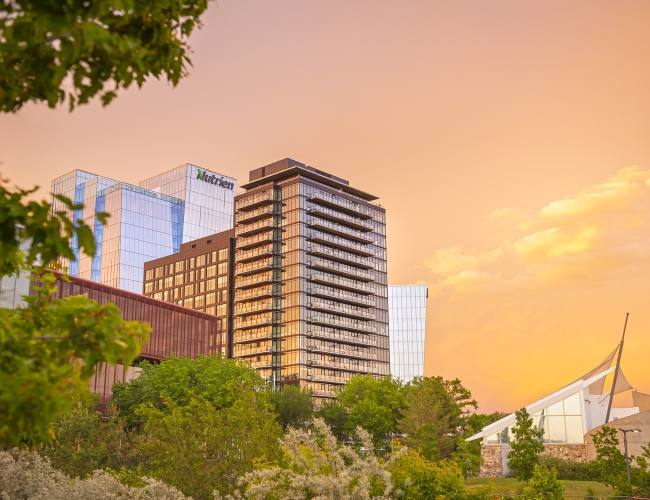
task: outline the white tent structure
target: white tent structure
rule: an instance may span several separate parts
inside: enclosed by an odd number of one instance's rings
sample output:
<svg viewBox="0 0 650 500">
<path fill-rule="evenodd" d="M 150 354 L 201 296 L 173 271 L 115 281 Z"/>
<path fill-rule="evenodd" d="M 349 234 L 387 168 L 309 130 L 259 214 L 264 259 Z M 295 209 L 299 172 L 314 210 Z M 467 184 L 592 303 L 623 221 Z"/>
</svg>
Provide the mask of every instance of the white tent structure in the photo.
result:
<svg viewBox="0 0 650 500">
<path fill-rule="evenodd" d="M 615 373 L 616 367 L 611 365 L 619 348 L 618 346 L 602 363 L 572 383 L 549 395 L 525 407 L 532 417 L 536 428 L 544 430 L 543 443 L 549 447 L 560 445 L 563 453 L 550 453 L 556 456 L 576 456 L 585 457 L 585 435 L 592 429 L 605 424 L 606 416 L 612 391 L 615 395 L 632 389 L 621 370 L 618 371 L 615 390 L 604 390 L 606 381 L 611 386 L 608 375 Z M 500 462 L 501 475 L 505 475 L 507 470 L 507 453 L 510 448 L 508 444 L 512 438 L 512 428 L 517 420 L 513 413 L 485 427 L 478 433 L 468 438 L 467 441 L 482 439 L 482 454 L 486 460 L 491 456 L 493 462 Z M 639 413 L 639 406 L 630 408 L 611 408 L 609 422 Z M 497 450 L 489 447 L 501 447 L 501 460 L 499 460 Z"/>
</svg>

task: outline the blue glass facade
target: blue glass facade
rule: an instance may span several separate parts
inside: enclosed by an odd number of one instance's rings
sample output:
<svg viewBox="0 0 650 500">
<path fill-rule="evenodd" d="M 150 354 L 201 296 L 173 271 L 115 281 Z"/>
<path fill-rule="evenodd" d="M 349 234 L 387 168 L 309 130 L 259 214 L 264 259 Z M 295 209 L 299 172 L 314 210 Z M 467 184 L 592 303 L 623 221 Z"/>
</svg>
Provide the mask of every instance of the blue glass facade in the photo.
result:
<svg viewBox="0 0 650 500">
<path fill-rule="evenodd" d="M 186 164 L 141 182 L 138 186 L 117 181 L 79 170 L 71 172 L 52 181 L 52 193 L 64 195 L 78 203 L 84 203 L 84 209 L 71 214 L 75 220 L 81 219 L 93 229 L 97 246 L 96 253 L 92 259 L 79 253 L 77 241 L 71 242 L 77 258 L 77 262 L 64 262 L 70 274 L 141 294 L 144 262 L 178 252 L 181 244 L 232 228 L 234 199 L 237 184 L 234 179 L 209 172 L 190 164 Z M 110 218 L 105 226 L 94 215 L 102 211 L 110 213 Z M 53 211 L 64 210 L 62 203 L 53 198 Z"/>
<path fill-rule="evenodd" d="M 388 286 L 389 325 L 390 351 L 390 369 L 393 376 L 407 382 L 411 381 L 415 377 L 422 377 L 424 372 L 424 351 L 426 324 L 426 304 L 429 290 L 423 285 L 414 285 L 410 286 Z"/>
</svg>

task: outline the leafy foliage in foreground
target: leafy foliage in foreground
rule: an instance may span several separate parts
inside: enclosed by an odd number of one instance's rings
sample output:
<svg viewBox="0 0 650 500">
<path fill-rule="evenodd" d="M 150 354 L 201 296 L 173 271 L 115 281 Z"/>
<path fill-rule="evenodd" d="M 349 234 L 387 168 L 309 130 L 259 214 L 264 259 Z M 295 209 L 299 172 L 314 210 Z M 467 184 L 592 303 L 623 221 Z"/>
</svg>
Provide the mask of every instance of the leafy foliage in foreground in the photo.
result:
<svg viewBox="0 0 650 500">
<path fill-rule="evenodd" d="M 184 500 L 188 498 L 174 488 L 152 479 L 144 479 L 142 487 L 130 487 L 122 484 L 109 473 L 102 471 L 95 471 L 92 476 L 81 480 L 72 480 L 64 474 L 52 468 L 47 458 L 43 458 L 38 455 L 15 450 L 11 452 L 0 451 L 0 498 L 13 499 L 83 500 L 91 499 L 122 500 Z"/>
<path fill-rule="evenodd" d="M 528 486 L 524 488 L 524 494 L 523 496 L 525 500 L 564 500 L 565 485 L 557 479 L 557 472 L 553 469 L 535 464 Z"/>
<path fill-rule="evenodd" d="M 0 4 L 0 112 L 15 112 L 29 101 L 45 101 L 52 108 L 66 99 L 66 88 L 72 87 L 67 93 L 71 110 L 75 105 L 86 103 L 98 93 L 105 106 L 111 101 L 120 87 L 127 88 L 134 82 L 140 87 L 150 75 L 157 78 L 164 76 L 175 86 L 187 73 L 187 65 L 191 64 L 187 39 L 196 27 L 200 25 L 199 18 L 207 8 L 208 0 L 122 0 L 118 2 L 107 0 L 52 2 L 29 2 L 25 0 L 13 0 Z M 71 85 L 64 87 L 64 81 L 69 81 Z"/>
<path fill-rule="evenodd" d="M 56 268 L 59 257 L 75 258 L 69 242 L 74 234 L 80 248 L 90 255 L 94 253 L 94 242 L 90 228 L 81 221 L 71 221 L 64 212 L 51 213 L 51 205 L 46 202 L 28 202 L 24 199 L 34 191 L 11 191 L 0 182 L 0 278 L 20 272 L 32 272 L 41 278 L 33 287 L 35 294 L 26 298 L 27 307 L 19 309 L 0 309 L 0 443 L 6 446 L 25 445 L 34 447 L 53 438 L 51 425 L 60 415 L 71 410 L 78 397 L 88 395 L 88 383 L 97 365 L 104 362 L 115 365 L 118 361 L 128 364 L 139 354 L 150 330 L 148 326 L 137 322 L 122 320 L 115 305 L 102 306 L 84 296 L 51 300 L 58 278 L 45 270 L 49 267 Z M 69 210 L 79 209 L 69 199 L 59 197 Z M 98 214 L 98 218 L 106 220 L 106 214 Z"/>
<path fill-rule="evenodd" d="M 540 463 L 540 456 L 544 449 L 544 445 L 542 441 L 543 433 L 543 429 L 536 429 L 533 424 L 533 420 L 529 415 L 526 409 L 524 408 L 516 412 L 516 423 L 512 428 L 515 440 L 510 443 L 512 449 L 508 454 L 508 465 L 512 469 L 514 477 L 523 481 L 529 481 L 533 476 L 537 467 Z"/>
</svg>

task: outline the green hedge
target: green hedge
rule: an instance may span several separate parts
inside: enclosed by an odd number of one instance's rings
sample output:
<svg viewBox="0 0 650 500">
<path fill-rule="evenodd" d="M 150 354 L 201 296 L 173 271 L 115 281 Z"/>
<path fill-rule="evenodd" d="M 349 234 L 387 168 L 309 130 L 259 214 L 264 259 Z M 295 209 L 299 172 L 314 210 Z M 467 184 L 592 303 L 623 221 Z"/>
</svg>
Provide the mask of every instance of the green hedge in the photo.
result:
<svg viewBox="0 0 650 500">
<path fill-rule="evenodd" d="M 557 472 L 558 479 L 565 480 L 599 481 L 600 477 L 595 462 L 582 462 L 584 463 L 563 460 L 563 459 L 551 457 L 543 457 L 541 460 L 541 464 L 554 468 Z"/>
</svg>

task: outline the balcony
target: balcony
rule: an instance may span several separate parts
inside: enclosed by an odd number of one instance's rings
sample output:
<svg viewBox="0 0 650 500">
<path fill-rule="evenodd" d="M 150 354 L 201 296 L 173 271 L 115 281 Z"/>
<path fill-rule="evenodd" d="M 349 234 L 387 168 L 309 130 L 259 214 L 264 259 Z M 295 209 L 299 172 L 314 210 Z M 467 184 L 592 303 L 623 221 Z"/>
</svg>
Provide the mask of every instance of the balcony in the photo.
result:
<svg viewBox="0 0 650 500">
<path fill-rule="evenodd" d="M 360 244 L 341 237 L 330 235 L 316 230 L 312 230 L 308 232 L 307 238 L 315 242 L 324 244 L 328 246 L 337 248 L 363 256 L 370 257 L 374 256 L 374 252 L 370 249 Z"/>
<path fill-rule="evenodd" d="M 375 298 L 372 296 L 366 296 L 332 288 L 314 284 L 306 291 L 312 295 L 347 303 L 362 307 L 375 307 Z"/>
<path fill-rule="evenodd" d="M 376 315 L 374 310 L 370 309 L 356 308 L 358 307 L 344 305 L 330 300 L 326 300 L 312 299 L 309 303 L 309 308 L 316 310 L 320 310 L 324 312 L 328 312 L 354 318 L 358 318 L 368 320 L 376 320 Z"/>
<path fill-rule="evenodd" d="M 373 352 L 369 349 L 365 349 L 358 351 L 349 348 L 352 347 L 342 344 L 340 345 L 329 346 L 319 345 L 310 345 L 305 349 L 309 352 L 331 354 L 347 357 L 363 359 L 376 360 L 378 359 L 378 353 Z"/>
<path fill-rule="evenodd" d="M 238 237 L 243 237 L 247 236 L 278 227 L 275 222 L 274 218 L 271 218 L 263 220 L 244 225 L 240 225 L 235 228 L 235 235 Z"/>
<path fill-rule="evenodd" d="M 253 248 L 252 250 L 244 251 L 240 251 L 242 250 L 236 252 L 236 259 L 235 259 L 237 263 L 242 263 L 257 259 L 266 256 L 273 255 L 274 251 L 274 244 L 268 244 L 262 247 Z"/>
<path fill-rule="evenodd" d="M 272 355 L 268 354 L 265 354 L 258 357 L 262 358 L 258 361 L 255 357 L 241 358 L 245 361 L 250 364 L 251 367 L 255 369 L 268 368 L 272 368 Z"/>
<path fill-rule="evenodd" d="M 374 216 L 373 210 L 362 205 L 334 195 L 323 192 L 315 193 L 308 197 L 309 200 L 320 205 L 332 208 L 348 214 L 365 220 L 372 219 Z"/>
<path fill-rule="evenodd" d="M 237 330 L 242 329 L 248 329 L 272 324 L 272 315 L 269 313 L 251 316 L 241 317 L 236 317 L 233 324 L 233 328 Z"/>
<path fill-rule="evenodd" d="M 346 377 L 326 375 L 324 374 L 314 374 L 306 376 L 307 380 L 318 382 L 321 382 L 337 384 L 342 384 L 346 383 L 348 379 Z M 335 393 L 331 392 L 333 393 L 328 393 L 333 395 Z"/>
<path fill-rule="evenodd" d="M 234 311 L 234 316 L 243 316 L 252 314 L 256 313 L 265 312 L 269 311 L 273 309 L 273 299 L 267 299 L 253 302 L 248 302 L 237 304 Z"/>
<path fill-rule="evenodd" d="M 240 345 L 236 345 L 233 351 L 233 357 L 243 357 L 260 355 L 265 354 L 263 355 L 269 354 L 273 351 L 270 345 L 263 345 L 259 347 L 255 347 L 248 344 L 242 344 Z"/>
<path fill-rule="evenodd" d="M 375 243 L 375 240 L 363 232 L 353 229 L 331 222 L 316 218 L 310 218 L 308 221 L 308 225 L 313 228 L 346 238 L 353 241 L 366 245 Z"/>
<path fill-rule="evenodd" d="M 266 272 L 246 277 L 237 277 L 235 280 L 235 289 L 241 289 L 253 287 L 262 284 L 270 283 L 274 280 L 272 271 L 268 271 Z"/>
<path fill-rule="evenodd" d="M 234 302 L 244 302 L 261 298 L 273 296 L 273 285 L 267 285 L 267 286 L 245 290 L 238 290 L 235 294 Z"/>
<path fill-rule="evenodd" d="M 256 273 L 273 268 L 273 258 L 266 258 L 268 259 L 260 260 L 256 261 L 245 264 L 237 264 L 235 270 L 235 274 L 238 276 L 243 276 L 252 274 Z"/>
<path fill-rule="evenodd" d="M 339 361 L 334 361 L 319 359 L 307 360 L 307 366 L 313 366 L 335 368 L 348 371 L 365 373 L 368 372 L 377 372 L 377 368 L 375 363 L 351 363 Z"/>
<path fill-rule="evenodd" d="M 233 333 L 233 344 L 240 344 L 259 341 L 263 340 L 267 340 L 272 338 L 272 328 L 269 326 L 265 327 L 246 330 L 241 330 Z"/>
<path fill-rule="evenodd" d="M 251 210 L 260 206 L 273 203 L 273 190 L 269 190 L 247 196 L 236 201 L 236 210 Z"/>
<path fill-rule="evenodd" d="M 347 343 L 355 345 L 370 346 L 376 347 L 378 344 L 376 337 L 371 335 L 355 334 L 348 332 L 317 326 L 312 326 L 306 334 L 308 338 L 310 337 L 330 340 Z"/>
<path fill-rule="evenodd" d="M 249 223 L 257 220 L 266 218 L 274 215 L 274 210 L 273 206 L 263 206 L 254 210 L 237 212 L 235 216 L 235 222 L 239 224 L 242 223 Z"/>
<path fill-rule="evenodd" d="M 347 330 L 368 333 L 376 333 L 376 328 L 372 323 L 368 323 L 350 320 L 329 314 L 323 313 L 318 313 L 310 310 L 307 319 L 307 323 L 317 324 L 335 328 L 339 328 Z"/>
<path fill-rule="evenodd" d="M 265 243 L 269 243 L 275 241 L 274 235 L 274 231 L 269 231 L 264 233 L 255 235 L 245 238 L 237 238 L 236 243 L 236 248 L 239 250 L 243 250 L 258 246 Z"/>
<path fill-rule="evenodd" d="M 372 224 L 366 221 L 332 209 L 318 206 L 314 206 L 307 209 L 308 213 L 333 222 L 339 223 L 364 232 L 370 232 L 374 230 Z"/>
<path fill-rule="evenodd" d="M 370 260 L 366 257 L 361 257 L 351 253 L 318 244 L 313 244 L 309 243 L 306 250 L 313 255 L 319 256 L 345 263 L 345 264 L 357 266 L 366 269 L 373 269 L 374 267 Z"/>
<path fill-rule="evenodd" d="M 312 268 L 324 270 L 331 273 L 340 275 L 358 280 L 367 282 L 376 280 L 375 279 L 374 273 L 370 271 L 361 269 L 319 258 L 312 258 L 308 263 Z"/>
<path fill-rule="evenodd" d="M 343 289 L 367 295 L 371 295 L 374 294 L 374 287 L 368 283 L 359 282 L 349 279 L 318 271 L 312 271 L 308 277 L 310 279 L 314 282 L 321 283 L 334 287 Z"/>
</svg>

